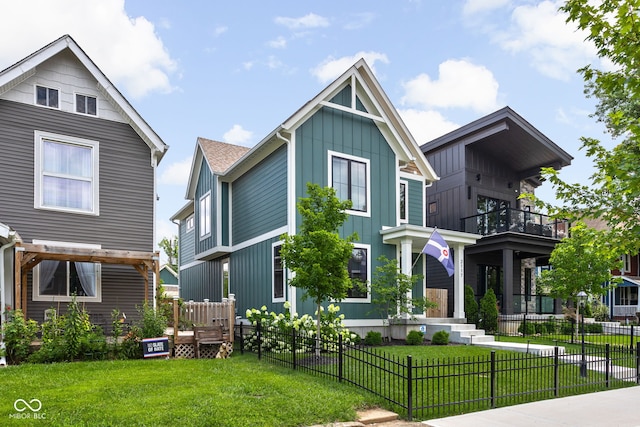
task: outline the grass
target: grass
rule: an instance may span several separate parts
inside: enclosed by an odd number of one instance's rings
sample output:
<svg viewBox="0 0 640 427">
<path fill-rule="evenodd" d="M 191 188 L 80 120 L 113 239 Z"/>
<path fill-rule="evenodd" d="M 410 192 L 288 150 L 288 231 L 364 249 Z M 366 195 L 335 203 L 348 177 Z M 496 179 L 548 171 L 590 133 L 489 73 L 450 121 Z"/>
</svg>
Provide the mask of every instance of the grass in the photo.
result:
<svg viewBox="0 0 640 427">
<path fill-rule="evenodd" d="M 37 414 L 46 417 L 46 425 L 67 426 L 171 426 L 178 425 L 201 426 L 295 426 L 354 420 L 356 409 L 376 405 L 376 398 L 358 389 L 258 361 L 254 355 L 235 355 L 229 359 L 188 359 L 81 362 L 44 365 L 25 364 L 0 370 L 0 426 L 27 425 L 27 420 L 18 418 L 14 403 L 18 399 L 30 400 L 36 398 L 42 402 L 42 409 Z M 22 416 L 31 415 L 27 409 Z"/>
</svg>

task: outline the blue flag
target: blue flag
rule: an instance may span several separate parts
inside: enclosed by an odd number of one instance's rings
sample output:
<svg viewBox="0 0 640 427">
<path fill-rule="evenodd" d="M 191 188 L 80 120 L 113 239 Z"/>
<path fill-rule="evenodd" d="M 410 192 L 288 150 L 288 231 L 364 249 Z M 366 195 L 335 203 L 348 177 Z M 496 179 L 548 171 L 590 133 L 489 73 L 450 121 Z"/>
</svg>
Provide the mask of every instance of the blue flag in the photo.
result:
<svg viewBox="0 0 640 427">
<path fill-rule="evenodd" d="M 454 273 L 454 269 L 453 258 L 451 254 L 449 246 L 436 230 L 434 230 L 429 240 L 426 244 L 422 251 L 422 253 L 433 256 L 435 258 L 445 267 L 450 278 Z"/>
</svg>

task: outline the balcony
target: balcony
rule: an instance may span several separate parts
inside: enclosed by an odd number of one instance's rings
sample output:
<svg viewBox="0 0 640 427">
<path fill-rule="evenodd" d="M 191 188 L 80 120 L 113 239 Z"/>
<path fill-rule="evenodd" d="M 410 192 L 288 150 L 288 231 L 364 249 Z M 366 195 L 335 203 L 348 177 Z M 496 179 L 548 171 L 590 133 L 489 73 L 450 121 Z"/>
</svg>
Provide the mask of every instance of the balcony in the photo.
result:
<svg viewBox="0 0 640 427">
<path fill-rule="evenodd" d="M 565 220 L 555 220 L 546 215 L 527 211 L 509 208 L 505 208 L 497 210 L 460 219 L 461 221 L 461 229 L 466 232 L 487 236 L 502 233 L 518 233 L 561 239 L 568 235 L 569 223 Z"/>
</svg>

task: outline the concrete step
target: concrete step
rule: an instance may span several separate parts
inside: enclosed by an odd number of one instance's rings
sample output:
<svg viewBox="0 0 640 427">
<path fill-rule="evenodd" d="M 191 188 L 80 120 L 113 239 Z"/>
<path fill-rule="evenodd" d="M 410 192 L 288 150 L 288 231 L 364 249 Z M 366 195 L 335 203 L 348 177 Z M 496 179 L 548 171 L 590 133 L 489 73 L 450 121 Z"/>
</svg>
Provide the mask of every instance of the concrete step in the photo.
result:
<svg viewBox="0 0 640 427">
<path fill-rule="evenodd" d="M 449 341 L 453 343 L 469 344 L 477 342 L 490 342 L 494 340 L 493 336 L 489 336 L 485 335 L 485 331 L 481 329 L 477 329 L 475 325 L 471 324 L 447 323 L 428 323 L 426 326 L 426 331 L 425 338 L 431 340 L 435 333 L 442 330 L 446 331 L 449 335 Z"/>
<path fill-rule="evenodd" d="M 398 419 L 398 414 L 379 408 L 373 408 L 366 410 L 357 412 L 357 417 L 358 421 L 364 425 L 376 424 L 388 422 L 393 421 Z"/>
<path fill-rule="evenodd" d="M 500 341 L 486 342 L 478 342 L 474 341 L 473 344 L 482 347 L 504 350 L 528 353 L 548 356 L 554 354 L 554 348 L 553 346 L 537 344 L 517 343 Z M 565 353 L 565 347 L 559 347 L 558 351 L 561 356 Z"/>
</svg>

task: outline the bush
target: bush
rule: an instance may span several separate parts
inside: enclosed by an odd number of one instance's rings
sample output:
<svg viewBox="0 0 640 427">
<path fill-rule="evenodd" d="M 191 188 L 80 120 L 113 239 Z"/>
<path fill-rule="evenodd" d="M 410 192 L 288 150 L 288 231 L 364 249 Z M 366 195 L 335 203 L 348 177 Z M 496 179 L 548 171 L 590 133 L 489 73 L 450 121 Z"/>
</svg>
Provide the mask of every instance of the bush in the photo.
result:
<svg viewBox="0 0 640 427">
<path fill-rule="evenodd" d="M 465 315 L 468 323 L 474 324 L 478 324 L 479 318 L 479 308 L 478 303 L 476 300 L 474 292 L 471 286 L 465 284 L 464 297 L 464 305 Z"/>
<path fill-rule="evenodd" d="M 575 322 L 573 321 L 562 321 L 560 329 L 560 333 L 563 335 L 573 335 L 575 332 Z"/>
<path fill-rule="evenodd" d="M 421 331 L 413 330 L 407 334 L 406 340 L 406 344 L 409 345 L 419 345 L 423 343 L 424 334 Z"/>
<path fill-rule="evenodd" d="M 364 344 L 370 346 L 378 346 L 382 344 L 382 336 L 381 332 L 372 331 L 368 331 L 364 339 Z"/>
<path fill-rule="evenodd" d="M 140 328 L 141 338 L 150 338 L 161 337 L 164 335 L 167 328 L 167 319 L 160 310 L 154 310 L 146 301 L 141 308 L 140 306 L 138 310 L 141 315 L 141 321 Z"/>
<path fill-rule="evenodd" d="M 443 330 L 439 331 L 437 331 L 433 336 L 431 340 L 431 343 L 435 345 L 447 345 L 449 342 L 449 333 Z"/>
<path fill-rule="evenodd" d="M 551 315 L 544 323 L 544 332 L 547 334 L 555 334 L 557 331 L 557 324 L 555 318 Z"/>
<path fill-rule="evenodd" d="M 17 364 L 27 359 L 30 352 L 30 345 L 35 338 L 38 330 L 37 322 L 31 319 L 26 320 L 21 309 L 7 312 L 7 321 L 3 325 L 4 341 L 6 348 L 6 357 L 9 363 Z"/>
<path fill-rule="evenodd" d="M 532 335 L 536 333 L 536 327 L 537 325 L 532 322 L 529 321 L 525 323 L 526 322 L 522 321 L 518 328 L 518 332 L 523 335 Z"/>
<path fill-rule="evenodd" d="M 498 325 L 498 318 L 497 299 L 493 289 L 489 289 L 480 301 L 480 328 L 490 333 L 496 332 Z"/>
<path fill-rule="evenodd" d="M 592 310 L 595 320 L 601 322 L 610 320 L 609 313 L 609 307 L 599 301 L 594 301 L 593 305 L 594 305 Z"/>
</svg>

